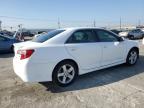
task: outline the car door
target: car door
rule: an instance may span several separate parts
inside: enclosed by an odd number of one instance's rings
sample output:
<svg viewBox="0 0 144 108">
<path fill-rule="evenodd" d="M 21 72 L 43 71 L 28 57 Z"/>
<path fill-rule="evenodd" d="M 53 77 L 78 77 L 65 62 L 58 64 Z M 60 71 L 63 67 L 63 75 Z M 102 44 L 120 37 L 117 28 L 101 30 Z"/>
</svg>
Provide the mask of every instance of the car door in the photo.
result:
<svg viewBox="0 0 144 108">
<path fill-rule="evenodd" d="M 117 36 L 114 34 L 108 31 L 104 30 L 96 30 L 96 33 L 100 41 L 100 43 L 102 47 L 102 57 L 101 66 L 106 66 L 112 64 L 118 63 L 123 61 L 125 60 L 126 48 L 126 43 L 123 41 L 120 42 L 118 36 Z"/>
<path fill-rule="evenodd" d="M 141 35 L 139 30 L 137 29 L 135 32 L 135 36 L 136 38 L 140 38 Z"/>
<path fill-rule="evenodd" d="M 141 31 L 138 29 L 136 29 L 136 31 L 135 29 L 133 33 L 135 38 L 139 38 L 142 37 Z"/>
<path fill-rule="evenodd" d="M 100 46 L 96 36 L 94 32 L 92 31 L 94 30 L 77 30 L 79 31 L 75 31 L 72 35 L 73 36 L 70 36 L 65 45 L 66 48 L 70 55 L 77 61 L 81 68 L 82 69 L 86 70 L 93 69 L 94 69 L 100 66 L 100 63 L 102 55 L 102 47 Z"/>
<path fill-rule="evenodd" d="M 5 51 L 10 50 L 10 41 L 6 38 L 2 36 L 0 36 L 0 51 Z"/>
<path fill-rule="evenodd" d="M 143 31 L 139 29 L 138 31 L 139 35 L 138 39 L 139 38 L 142 38 L 143 36 Z"/>
</svg>

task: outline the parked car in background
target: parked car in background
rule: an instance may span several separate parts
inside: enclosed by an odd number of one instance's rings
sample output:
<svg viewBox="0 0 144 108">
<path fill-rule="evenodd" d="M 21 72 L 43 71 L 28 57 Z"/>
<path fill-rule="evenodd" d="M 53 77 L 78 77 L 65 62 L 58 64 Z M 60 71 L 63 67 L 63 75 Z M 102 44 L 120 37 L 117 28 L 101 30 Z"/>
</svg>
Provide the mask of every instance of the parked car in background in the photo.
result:
<svg viewBox="0 0 144 108">
<path fill-rule="evenodd" d="M 16 43 L 20 42 L 21 41 L 17 40 L 14 38 L 6 36 L 0 35 L 0 53 L 1 53 L 13 52 L 13 44 Z"/>
<path fill-rule="evenodd" d="M 142 43 L 144 46 L 144 39 L 143 37 Z"/>
<path fill-rule="evenodd" d="M 11 37 L 13 37 L 12 34 L 10 35 L 3 32 L 0 32 L 0 35 Z"/>
<path fill-rule="evenodd" d="M 134 65 L 137 61 L 139 54 L 138 42 L 133 41 L 125 39 L 109 31 L 103 29 L 93 28 L 68 28 L 66 29 L 60 29 L 51 31 L 46 34 L 33 39 L 32 41 L 14 44 L 15 54 L 13 61 L 13 65 L 15 73 L 25 82 L 35 82 L 52 81 L 60 86 L 66 86 L 72 83 L 77 77 L 79 75 L 94 71 L 125 63 L 129 65 Z"/>
<path fill-rule="evenodd" d="M 34 34 L 34 38 L 36 38 L 47 33 L 48 32 L 41 32 L 35 35 Z"/>
<path fill-rule="evenodd" d="M 135 29 L 129 32 L 127 37 L 130 39 L 142 39 L 144 36 L 144 32 L 140 29 Z"/>
<path fill-rule="evenodd" d="M 119 35 L 121 37 L 127 37 L 129 32 L 131 31 L 128 30 L 124 30 L 120 32 Z"/>
<path fill-rule="evenodd" d="M 6 31 L 8 30 L 2 30 L 4 31 L 0 31 L 0 34 L 6 36 L 13 37 L 14 33 L 15 32 Z"/>
<path fill-rule="evenodd" d="M 120 30 L 112 29 L 111 31 L 117 34 L 119 34 L 121 31 Z"/>
<path fill-rule="evenodd" d="M 46 33 L 48 31 L 38 31 L 37 35 L 38 34 Z"/>
<path fill-rule="evenodd" d="M 21 34 L 23 37 L 28 36 L 29 37 L 33 37 L 35 35 L 28 31 L 26 32 L 22 32 Z"/>
</svg>

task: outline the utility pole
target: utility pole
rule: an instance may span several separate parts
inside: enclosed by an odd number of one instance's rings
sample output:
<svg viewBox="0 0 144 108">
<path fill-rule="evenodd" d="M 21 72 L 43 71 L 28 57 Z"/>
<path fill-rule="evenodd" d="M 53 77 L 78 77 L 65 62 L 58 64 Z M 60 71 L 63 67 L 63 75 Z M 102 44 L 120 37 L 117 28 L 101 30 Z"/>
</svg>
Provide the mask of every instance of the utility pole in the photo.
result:
<svg viewBox="0 0 144 108">
<path fill-rule="evenodd" d="M 96 27 L 96 21 L 94 19 L 93 26 Z"/>
<path fill-rule="evenodd" d="M 18 32 L 20 32 L 20 38 L 22 35 L 22 24 L 19 24 L 18 27 Z"/>
<path fill-rule="evenodd" d="M 138 20 L 138 26 L 141 26 L 141 20 Z"/>
<path fill-rule="evenodd" d="M 2 31 L 2 21 L 0 21 L 0 31 Z"/>
<path fill-rule="evenodd" d="M 122 29 L 122 25 L 121 16 L 120 19 L 120 31 Z"/>
<path fill-rule="evenodd" d="M 11 31 L 13 30 L 13 27 L 10 27 Z"/>
<path fill-rule="evenodd" d="M 22 29 L 22 24 L 19 24 L 18 27 L 20 29 Z"/>
<path fill-rule="evenodd" d="M 59 17 L 58 19 L 58 28 L 60 29 L 61 28 L 60 23 L 61 25 Z"/>
</svg>

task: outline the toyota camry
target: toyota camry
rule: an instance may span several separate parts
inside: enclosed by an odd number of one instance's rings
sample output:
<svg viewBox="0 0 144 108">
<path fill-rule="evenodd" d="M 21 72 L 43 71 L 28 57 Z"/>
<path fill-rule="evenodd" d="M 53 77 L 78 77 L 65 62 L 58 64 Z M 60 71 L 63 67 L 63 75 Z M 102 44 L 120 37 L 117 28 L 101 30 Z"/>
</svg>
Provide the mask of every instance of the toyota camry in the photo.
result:
<svg viewBox="0 0 144 108">
<path fill-rule="evenodd" d="M 15 73 L 25 82 L 35 82 L 52 81 L 56 84 L 60 86 L 67 86 L 72 83 L 76 79 L 78 75 L 81 75 L 90 72 L 106 68 L 124 63 L 128 65 L 133 65 L 137 62 L 139 55 L 139 51 L 138 42 L 132 40 L 128 40 L 123 38 L 112 32 L 104 29 L 96 28 L 66 28 L 64 29 L 59 29 L 51 31 L 45 34 L 39 36 L 30 41 L 16 44 L 14 44 L 15 55 L 13 61 L 13 65 Z"/>
</svg>

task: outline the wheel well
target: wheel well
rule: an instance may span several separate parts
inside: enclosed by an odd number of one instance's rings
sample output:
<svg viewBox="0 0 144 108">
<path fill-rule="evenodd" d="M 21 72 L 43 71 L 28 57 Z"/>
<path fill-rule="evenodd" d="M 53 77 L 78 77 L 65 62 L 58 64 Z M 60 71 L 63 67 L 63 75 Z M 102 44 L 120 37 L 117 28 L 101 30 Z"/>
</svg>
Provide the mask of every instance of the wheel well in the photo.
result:
<svg viewBox="0 0 144 108">
<path fill-rule="evenodd" d="M 132 37 L 134 38 L 134 35 L 128 35 L 129 38 L 133 38 Z"/>
<path fill-rule="evenodd" d="M 14 46 L 14 45 L 12 45 L 11 47 L 13 50 Z"/>
<path fill-rule="evenodd" d="M 11 48 L 12 52 L 14 52 L 14 45 L 12 45 Z"/>
<path fill-rule="evenodd" d="M 132 48 L 131 48 L 129 52 L 132 50 L 136 50 L 138 53 L 139 55 L 139 48 L 138 47 L 134 47 Z"/>
<path fill-rule="evenodd" d="M 65 59 L 63 60 L 58 63 L 57 64 L 54 69 L 53 72 L 57 66 L 61 63 L 66 61 L 69 62 L 67 61 L 72 62 L 73 62 L 77 68 L 78 72 L 79 75 L 79 69 L 78 65 L 74 60 L 70 59 Z"/>
</svg>

